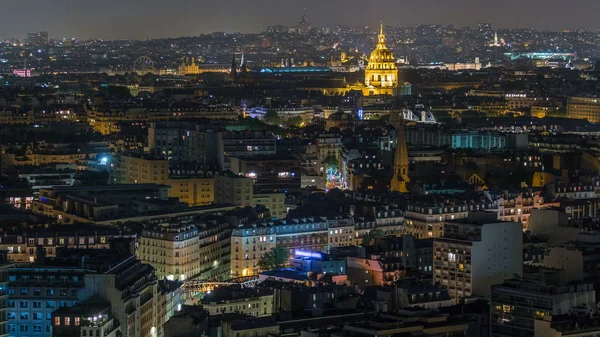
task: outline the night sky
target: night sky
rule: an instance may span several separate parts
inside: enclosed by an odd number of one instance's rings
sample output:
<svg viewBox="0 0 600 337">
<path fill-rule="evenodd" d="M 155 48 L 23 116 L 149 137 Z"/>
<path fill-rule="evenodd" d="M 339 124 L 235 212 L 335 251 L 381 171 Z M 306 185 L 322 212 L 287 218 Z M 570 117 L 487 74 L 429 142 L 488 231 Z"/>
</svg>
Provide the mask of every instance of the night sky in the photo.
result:
<svg viewBox="0 0 600 337">
<path fill-rule="evenodd" d="M 166 37 L 192 36 L 215 31 L 236 32 L 258 32 L 273 24 L 293 25 L 298 21 L 305 7 L 310 23 L 320 26 L 328 24 L 361 25 L 377 26 L 382 19 L 385 24 L 397 26 L 410 26 L 418 24 L 453 24 L 457 26 L 474 26 L 480 22 L 490 22 L 495 27 L 532 27 L 545 30 L 573 29 L 587 27 L 594 32 L 600 25 L 596 17 L 600 10 L 600 0 L 436 0 L 284 0 L 180 0 L 0 0 L 0 38 L 23 37 L 29 32 L 47 30 L 51 38 L 71 37 L 84 38 L 134 38 L 138 39 Z"/>
</svg>

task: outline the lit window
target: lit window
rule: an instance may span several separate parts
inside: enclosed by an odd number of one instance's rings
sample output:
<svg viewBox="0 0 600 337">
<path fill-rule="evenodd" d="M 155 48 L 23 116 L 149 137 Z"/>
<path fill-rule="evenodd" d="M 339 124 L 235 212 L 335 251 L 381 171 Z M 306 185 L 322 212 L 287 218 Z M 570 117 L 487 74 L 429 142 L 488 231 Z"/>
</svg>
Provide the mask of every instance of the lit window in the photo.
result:
<svg viewBox="0 0 600 337">
<path fill-rule="evenodd" d="M 451 262 L 455 262 L 456 260 L 456 254 L 454 253 L 448 253 L 448 261 Z"/>
<path fill-rule="evenodd" d="M 59 326 L 61 325 L 61 321 L 60 316 L 59 318 L 58 316 L 54 318 L 54 324 L 55 326 Z"/>
</svg>

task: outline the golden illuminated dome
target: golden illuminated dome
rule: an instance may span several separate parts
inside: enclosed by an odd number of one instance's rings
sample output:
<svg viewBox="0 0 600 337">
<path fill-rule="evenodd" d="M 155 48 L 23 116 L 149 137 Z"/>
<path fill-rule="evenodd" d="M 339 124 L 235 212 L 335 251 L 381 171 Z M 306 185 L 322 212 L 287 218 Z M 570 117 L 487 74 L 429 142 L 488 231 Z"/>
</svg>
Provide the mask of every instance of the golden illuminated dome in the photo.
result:
<svg viewBox="0 0 600 337">
<path fill-rule="evenodd" d="M 366 90 L 365 95 L 392 95 L 397 86 L 398 70 L 392 53 L 387 47 L 385 43 L 385 36 L 383 32 L 383 25 L 382 25 L 379 33 L 377 45 L 370 55 L 367 66 L 365 69 L 365 82 Z"/>
<path fill-rule="evenodd" d="M 370 55 L 369 60 L 371 62 L 393 62 L 394 58 L 392 54 L 387 48 L 383 49 L 376 48 Z"/>
<path fill-rule="evenodd" d="M 393 55 L 388 49 L 385 43 L 385 36 L 383 32 L 383 24 L 380 28 L 380 33 L 378 37 L 378 42 L 376 47 L 371 53 L 369 58 L 369 62 L 395 62 Z"/>
</svg>

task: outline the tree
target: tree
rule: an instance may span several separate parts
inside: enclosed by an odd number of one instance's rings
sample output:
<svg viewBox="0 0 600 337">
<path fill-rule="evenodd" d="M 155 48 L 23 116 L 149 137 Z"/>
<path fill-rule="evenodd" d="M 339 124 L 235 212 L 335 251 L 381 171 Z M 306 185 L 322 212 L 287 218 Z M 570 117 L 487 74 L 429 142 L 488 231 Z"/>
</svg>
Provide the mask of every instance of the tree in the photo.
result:
<svg viewBox="0 0 600 337">
<path fill-rule="evenodd" d="M 369 245 L 372 240 L 375 239 L 383 238 L 384 237 L 384 233 L 381 230 L 377 229 L 373 229 L 363 236 L 363 245 Z"/>
<path fill-rule="evenodd" d="M 280 269 L 281 268 L 287 266 L 289 257 L 289 251 L 285 248 L 280 246 L 276 246 L 262 256 L 258 263 L 259 268 L 264 271 Z"/>
<path fill-rule="evenodd" d="M 264 117 L 263 120 L 265 123 L 274 124 L 278 124 L 280 123 L 280 119 L 276 111 L 270 109 L 266 112 Z"/>
<path fill-rule="evenodd" d="M 298 116 L 293 116 L 295 117 L 288 118 L 284 123 L 285 125 L 290 126 L 299 126 L 302 122 L 302 118 Z"/>
</svg>

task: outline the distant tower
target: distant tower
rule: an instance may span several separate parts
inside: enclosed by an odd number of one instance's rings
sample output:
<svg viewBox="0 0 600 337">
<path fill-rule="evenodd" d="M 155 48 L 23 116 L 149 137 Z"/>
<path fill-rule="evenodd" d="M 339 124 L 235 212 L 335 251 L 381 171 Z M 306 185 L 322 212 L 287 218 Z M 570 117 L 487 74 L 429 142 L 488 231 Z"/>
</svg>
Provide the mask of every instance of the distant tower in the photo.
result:
<svg viewBox="0 0 600 337">
<path fill-rule="evenodd" d="M 396 129 L 397 141 L 394 157 L 394 168 L 393 166 L 394 173 L 390 185 L 390 191 L 396 192 L 407 193 L 408 189 L 407 184 L 411 181 L 408 175 L 409 169 L 408 153 L 406 141 L 403 111 L 399 111 L 391 116 L 391 120 L 390 121 Z"/>
<path fill-rule="evenodd" d="M 494 45 L 497 46 L 499 45 L 498 36 L 497 32 L 495 32 L 494 35 Z"/>
<path fill-rule="evenodd" d="M 236 76 L 237 74 L 237 67 L 235 55 L 235 51 L 232 55 L 231 71 L 231 75 Z"/>
</svg>

